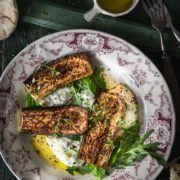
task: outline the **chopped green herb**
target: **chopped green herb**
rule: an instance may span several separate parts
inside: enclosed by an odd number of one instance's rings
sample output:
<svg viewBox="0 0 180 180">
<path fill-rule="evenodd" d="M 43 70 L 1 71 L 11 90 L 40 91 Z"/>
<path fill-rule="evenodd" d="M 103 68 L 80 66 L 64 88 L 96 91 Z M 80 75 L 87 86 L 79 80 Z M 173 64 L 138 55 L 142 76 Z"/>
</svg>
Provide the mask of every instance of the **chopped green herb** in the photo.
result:
<svg viewBox="0 0 180 180">
<path fill-rule="evenodd" d="M 54 77 L 58 76 L 59 74 L 60 76 L 60 72 L 55 69 L 55 67 L 51 69 L 51 75 Z"/>
<path fill-rule="evenodd" d="M 56 70 L 56 67 L 50 67 L 46 65 L 48 63 L 44 63 L 42 64 L 35 69 L 33 75 L 32 80 L 32 84 L 34 84 L 36 80 L 35 79 L 36 74 L 40 71 L 41 71 L 43 67 L 50 70 L 52 77 L 56 77 L 56 76 L 60 75 L 60 72 Z"/>
<path fill-rule="evenodd" d="M 114 146 L 114 144 L 112 140 L 113 139 L 108 138 L 105 143 L 110 146 Z"/>
<path fill-rule="evenodd" d="M 75 151 L 75 152 L 77 155 L 79 151 L 75 148 L 71 147 L 70 148 L 71 150 Z"/>
<path fill-rule="evenodd" d="M 63 120 L 67 126 L 72 127 L 72 120 L 68 118 L 64 118 Z"/>
<path fill-rule="evenodd" d="M 103 119 L 104 119 L 104 114 L 103 116 L 102 112 L 99 107 L 95 104 L 91 109 L 90 116 L 89 115 L 89 120 L 91 123 L 95 123 Z"/>
<path fill-rule="evenodd" d="M 78 88 L 74 85 L 72 85 L 71 88 L 73 94 L 72 99 L 72 103 L 73 105 L 77 105 L 81 106 L 82 105 L 82 101 L 80 97 L 80 92 Z"/>
<path fill-rule="evenodd" d="M 80 141 L 81 141 L 82 137 L 81 135 L 66 135 L 59 133 L 54 133 L 50 135 L 50 136 L 58 138 L 62 137 L 66 137 L 73 140 Z"/>
<path fill-rule="evenodd" d="M 54 128 L 54 131 L 57 133 L 59 133 L 59 129 L 60 131 L 59 127 L 59 123 L 57 123 Z"/>
<path fill-rule="evenodd" d="M 54 133 L 50 136 L 54 137 L 59 138 L 63 136 L 62 134 L 58 133 Z"/>
<path fill-rule="evenodd" d="M 106 90 L 106 84 L 104 79 L 103 74 L 104 69 L 99 67 L 95 67 L 94 72 L 90 77 L 90 78 L 95 85 L 96 87 L 96 94 L 94 95 L 98 95 L 102 92 Z"/>
<path fill-rule="evenodd" d="M 97 88 L 95 84 L 91 78 L 91 76 L 89 77 L 83 78 L 82 81 L 87 88 L 95 95 L 97 94 Z"/>
<path fill-rule="evenodd" d="M 38 102 L 34 100 L 30 94 L 29 93 L 26 97 L 25 103 L 26 101 L 26 107 L 37 107 L 41 106 Z"/>
</svg>

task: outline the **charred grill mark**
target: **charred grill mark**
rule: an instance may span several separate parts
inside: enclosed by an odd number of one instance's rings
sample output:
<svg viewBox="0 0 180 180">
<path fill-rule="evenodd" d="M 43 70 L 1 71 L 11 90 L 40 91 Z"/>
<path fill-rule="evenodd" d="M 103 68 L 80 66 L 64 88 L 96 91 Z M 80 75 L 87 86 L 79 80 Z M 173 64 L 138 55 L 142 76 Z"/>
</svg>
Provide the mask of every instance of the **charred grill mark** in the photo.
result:
<svg viewBox="0 0 180 180">
<path fill-rule="evenodd" d="M 73 106 L 65 107 L 55 107 L 47 108 L 43 107 L 36 109 L 23 109 L 22 113 L 21 132 L 38 134 L 42 134 L 49 135 L 55 133 L 60 133 L 68 135 L 69 134 L 80 134 L 87 130 L 88 124 L 87 120 L 88 118 L 88 112 L 85 108 L 74 106 Z M 70 123 L 66 123 L 66 119 L 68 119 Z"/>
</svg>

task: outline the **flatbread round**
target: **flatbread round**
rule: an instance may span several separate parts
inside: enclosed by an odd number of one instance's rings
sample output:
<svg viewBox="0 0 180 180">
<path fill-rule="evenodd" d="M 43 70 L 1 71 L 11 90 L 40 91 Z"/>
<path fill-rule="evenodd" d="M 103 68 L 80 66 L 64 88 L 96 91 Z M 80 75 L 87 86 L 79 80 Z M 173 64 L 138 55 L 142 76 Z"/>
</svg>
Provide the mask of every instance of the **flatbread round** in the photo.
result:
<svg viewBox="0 0 180 180">
<path fill-rule="evenodd" d="M 6 39 L 14 30 L 17 24 L 18 18 L 18 10 L 16 0 L 0 0 L 0 40 Z"/>
</svg>

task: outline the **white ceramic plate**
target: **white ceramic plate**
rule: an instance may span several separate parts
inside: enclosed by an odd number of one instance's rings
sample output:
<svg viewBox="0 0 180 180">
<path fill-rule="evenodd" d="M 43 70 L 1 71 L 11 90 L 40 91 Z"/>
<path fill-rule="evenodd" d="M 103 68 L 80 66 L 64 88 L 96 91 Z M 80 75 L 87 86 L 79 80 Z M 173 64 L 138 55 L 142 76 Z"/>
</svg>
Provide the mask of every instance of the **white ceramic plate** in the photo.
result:
<svg viewBox="0 0 180 180">
<path fill-rule="evenodd" d="M 60 32 L 46 36 L 32 43 L 22 51 L 13 59 L 4 72 L 0 81 L 0 111 L 1 129 L 2 135 L 0 139 L 2 143 L 1 150 L 2 156 L 7 165 L 18 179 L 37 180 L 41 179 L 46 180 L 50 180 L 61 179 L 65 180 L 78 179 L 95 179 L 92 175 L 78 176 L 72 176 L 63 171 L 57 171 L 50 167 L 44 160 L 40 158 L 34 150 L 30 142 L 30 135 L 22 134 L 17 131 L 17 121 L 15 115 L 18 108 L 24 107 L 26 92 L 21 84 L 33 71 L 37 66 L 45 61 L 49 61 L 65 55 L 81 51 L 88 51 L 92 56 L 92 63 L 101 64 L 113 78 L 128 85 L 135 93 L 139 103 L 140 117 L 143 123 L 141 130 L 142 133 L 149 129 L 155 129 L 154 133 L 149 138 L 149 142 L 157 141 L 161 142 L 159 152 L 167 159 L 171 149 L 174 137 L 175 129 L 175 116 L 170 93 L 166 83 L 161 74 L 151 61 L 140 51 L 135 47 L 123 40 L 114 36 L 100 32 L 88 30 L 72 30 Z M 140 180 L 151 179 L 155 179 L 162 169 L 150 156 L 132 166 L 122 170 L 116 170 L 104 179 L 123 179 L 132 180 L 136 179 Z"/>
</svg>

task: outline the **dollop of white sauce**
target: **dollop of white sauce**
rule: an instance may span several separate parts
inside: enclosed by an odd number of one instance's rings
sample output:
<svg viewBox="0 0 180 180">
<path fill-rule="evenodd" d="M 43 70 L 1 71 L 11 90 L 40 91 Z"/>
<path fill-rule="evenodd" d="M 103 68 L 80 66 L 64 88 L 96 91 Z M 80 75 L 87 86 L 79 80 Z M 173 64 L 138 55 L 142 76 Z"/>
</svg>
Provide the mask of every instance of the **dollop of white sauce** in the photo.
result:
<svg viewBox="0 0 180 180">
<path fill-rule="evenodd" d="M 42 100 L 41 100 L 40 104 L 45 105 L 50 107 L 51 106 L 56 106 L 66 104 L 66 105 L 70 103 L 72 98 L 72 92 L 71 88 L 67 87 L 63 87 L 65 88 L 60 88 L 46 97 Z"/>
<path fill-rule="evenodd" d="M 88 107 L 92 107 L 93 105 L 95 100 L 95 96 L 94 95 L 89 89 L 84 89 L 86 90 L 82 90 L 80 94 L 81 95 L 82 105 L 82 106 L 87 108 Z"/>
<path fill-rule="evenodd" d="M 83 161 L 79 159 L 78 158 L 78 154 L 80 147 L 80 141 L 72 140 L 68 138 L 64 137 L 57 138 L 53 137 L 46 137 L 47 142 L 50 147 L 52 150 L 54 154 L 58 159 L 66 165 L 70 167 L 75 166 L 81 166 L 83 163 Z"/>
<path fill-rule="evenodd" d="M 126 110 L 124 119 L 124 123 L 125 121 L 127 125 L 129 125 L 133 123 L 133 122 L 137 120 L 137 112 L 134 110 Z"/>
<path fill-rule="evenodd" d="M 41 100 L 40 104 L 43 105 L 50 107 L 53 106 L 66 105 L 70 104 L 72 100 L 73 92 L 71 88 L 69 87 L 63 87 L 65 88 L 60 88 L 54 92 L 47 96 L 42 100 Z M 82 101 L 82 106 L 86 108 L 91 107 L 92 107 L 93 104 L 95 100 L 95 96 L 94 95 L 89 89 L 85 89 L 80 92 L 80 97 Z"/>
</svg>

